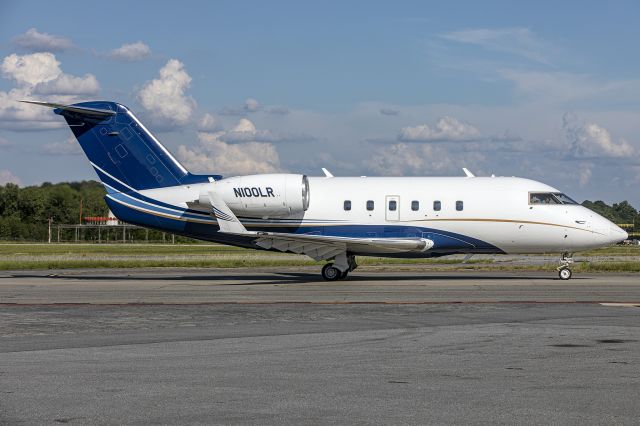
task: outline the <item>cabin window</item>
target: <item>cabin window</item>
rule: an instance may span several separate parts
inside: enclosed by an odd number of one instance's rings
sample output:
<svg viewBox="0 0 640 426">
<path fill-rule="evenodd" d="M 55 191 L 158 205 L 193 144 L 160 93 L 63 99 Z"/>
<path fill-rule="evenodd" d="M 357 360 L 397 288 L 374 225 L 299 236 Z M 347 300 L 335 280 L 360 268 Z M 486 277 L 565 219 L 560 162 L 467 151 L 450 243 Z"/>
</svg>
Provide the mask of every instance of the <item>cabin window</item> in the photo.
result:
<svg viewBox="0 0 640 426">
<path fill-rule="evenodd" d="M 351 209 L 351 201 L 349 200 L 345 200 L 344 203 L 344 210 L 346 211 L 350 211 Z"/>
<path fill-rule="evenodd" d="M 456 210 L 458 211 L 462 211 L 464 206 L 463 205 L 463 201 L 456 201 Z"/>
<path fill-rule="evenodd" d="M 419 209 L 419 201 L 415 201 L 415 200 L 411 202 L 411 210 L 414 211 L 418 211 Z"/>
<path fill-rule="evenodd" d="M 393 200 L 390 200 L 389 203 L 389 211 L 396 211 L 397 209 L 397 201 Z"/>
<path fill-rule="evenodd" d="M 436 211 L 440 211 L 441 209 L 441 201 L 434 201 L 433 204 L 433 210 Z"/>
<path fill-rule="evenodd" d="M 369 199 L 366 203 L 366 209 L 369 211 L 373 211 L 374 209 L 374 201 L 370 200 Z"/>
</svg>

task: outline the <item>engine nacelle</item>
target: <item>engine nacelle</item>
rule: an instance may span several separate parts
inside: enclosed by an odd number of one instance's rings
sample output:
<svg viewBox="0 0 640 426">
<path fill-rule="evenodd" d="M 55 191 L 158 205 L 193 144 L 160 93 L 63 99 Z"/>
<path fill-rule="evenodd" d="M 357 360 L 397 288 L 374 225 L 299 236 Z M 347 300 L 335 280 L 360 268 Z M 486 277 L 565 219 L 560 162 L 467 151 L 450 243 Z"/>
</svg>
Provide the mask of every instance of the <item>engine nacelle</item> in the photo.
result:
<svg viewBox="0 0 640 426">
<path fill-rule="evenodd" d="M 234 213 L 239 216 L 263 218 L 272 217 L 281 217 L 303 212 L 308 209 L 310 200 L 309 183 L 307 175 L 291 174 L 261 174 L 226 178 L 216 182 L 215 186 L 216 190 Z"/>
</svg>

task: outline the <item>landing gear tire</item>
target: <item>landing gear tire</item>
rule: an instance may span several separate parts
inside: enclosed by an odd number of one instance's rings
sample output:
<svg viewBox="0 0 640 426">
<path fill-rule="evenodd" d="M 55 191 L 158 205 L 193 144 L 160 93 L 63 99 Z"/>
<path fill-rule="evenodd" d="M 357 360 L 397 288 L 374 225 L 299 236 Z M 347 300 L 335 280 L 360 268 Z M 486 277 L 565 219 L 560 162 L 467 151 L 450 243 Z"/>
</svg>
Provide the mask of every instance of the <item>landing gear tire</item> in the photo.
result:
<svg viewBox="0 0 640 426">
<path fill-rule="evenodd" d="M 562 280 L 567 280 L 571 278 L 572 272 L 568 267 L 574 262 L 571 253 L 566 252 L 561 255 L 560 265 L 557 270 L 558 270 L 559 278 Z"/>
<path fill-rule="evenodd" d="M 322 276 L 324 280 L 329 281 L 335 281 L 341 279 L 342 279 L 343 274 L 338 268 L 334 267 L 332 263 L 331 263 L 324 265 L 322 269 Z"/>
<path fill-rule="evenodd" d="M 342 280 L 346 279 L 348 275 L 349 271 L 350 270 L 346 270 L 342 272 L 340 278 Z"/>
<path fill-rule="evenodd" d="M 560 269 L 558 273 L 561 280 L 568 280 L 570 279 L 572 275 L 572 271 L 569 268 L 565 267 Z"/>
</svg>

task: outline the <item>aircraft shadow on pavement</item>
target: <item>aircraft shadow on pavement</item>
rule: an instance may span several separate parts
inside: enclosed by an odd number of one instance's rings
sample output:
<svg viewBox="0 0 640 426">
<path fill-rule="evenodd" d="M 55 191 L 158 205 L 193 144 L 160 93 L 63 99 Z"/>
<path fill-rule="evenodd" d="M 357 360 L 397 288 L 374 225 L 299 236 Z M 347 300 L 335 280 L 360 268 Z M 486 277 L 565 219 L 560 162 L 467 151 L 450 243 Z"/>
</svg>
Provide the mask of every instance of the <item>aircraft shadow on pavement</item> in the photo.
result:
<svg viewBox="0 0 640 426">
<path fill-rule="evenodd" d="M 412 281 L 427 282 L 450 281 L 501 281 L 506 282 L 524 279 L 542 281 L 558 280 L 553 274 L 543 275 L 489 274 L 448 274 L 444 275 L 414 274 L 407 274 L 395 275 L 391 273 L 387 273 L 360 275 L 356 273 L 343 280 L 329 282 L 323 280 L 317 273 L 305 273 L 289 272 L 248 275 L 240 273 L 234 274 L 188 275 L 165 275 L 148 274 L 143 273 L 122 275 L 88 274 L 77 275 L 73 274 L 50 274 L 46 275 L 30 274 L 15 274 L 13 278 L 43 278 L 85 281 L 209 281 L 213 283 L 220 281 L 232 281 L 223 285 L 263 285 L 302 284 L 306 283 L 313 284 L 325 284 L 330 285 L 369 282 L 407 282 Z"/>
</svg>

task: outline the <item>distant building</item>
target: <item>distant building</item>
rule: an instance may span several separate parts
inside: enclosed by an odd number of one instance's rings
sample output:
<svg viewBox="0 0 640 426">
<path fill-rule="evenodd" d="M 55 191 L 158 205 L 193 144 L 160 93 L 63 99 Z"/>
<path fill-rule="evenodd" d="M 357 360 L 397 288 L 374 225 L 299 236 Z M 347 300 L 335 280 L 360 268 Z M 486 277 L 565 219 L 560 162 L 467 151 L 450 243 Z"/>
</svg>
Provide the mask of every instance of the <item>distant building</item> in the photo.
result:
<svg viewBox="0 0 640 426">
<path fill-rule="evenodd" d="M 120 223 L 113 213 L 109 209 L 107 217 L 84 217 L 83 220 L 85 224 L 92 225 L 99 225 L 112 226 L 119 225 Z"/>
</svg>

